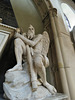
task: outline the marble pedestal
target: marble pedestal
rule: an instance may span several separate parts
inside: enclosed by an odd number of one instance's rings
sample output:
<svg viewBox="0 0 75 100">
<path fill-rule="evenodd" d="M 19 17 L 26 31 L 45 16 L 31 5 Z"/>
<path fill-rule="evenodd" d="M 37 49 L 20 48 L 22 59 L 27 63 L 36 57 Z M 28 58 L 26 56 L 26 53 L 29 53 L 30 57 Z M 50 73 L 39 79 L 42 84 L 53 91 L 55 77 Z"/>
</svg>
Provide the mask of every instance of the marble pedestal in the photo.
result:
<svg viewBox="0 0 75 100">
<path fill-rule="evenodd" d="M 30 79 L 30 76 L 27 64 L 26 62 L 24 65 L 23 63 L 23 71 L 16 71 L 10 72 L 6 72 L 5 77 L 5 82 L 3 83 L 3 87 L 5 94 L 4 92 L 4 96 L 6 99 L 13 100 L 64 100 L 62 99 L 67 97 L 66 96 L 62 94 L 56 93 L 58 94 L 52 95 L 51 94 L 48 90 L 48 89 L 41 85 L 42 84 L 38 81 L 37 80 L 38 86 L 38 87 L 37 91 L 33 92 L 32 91 Z"/>
</svg>

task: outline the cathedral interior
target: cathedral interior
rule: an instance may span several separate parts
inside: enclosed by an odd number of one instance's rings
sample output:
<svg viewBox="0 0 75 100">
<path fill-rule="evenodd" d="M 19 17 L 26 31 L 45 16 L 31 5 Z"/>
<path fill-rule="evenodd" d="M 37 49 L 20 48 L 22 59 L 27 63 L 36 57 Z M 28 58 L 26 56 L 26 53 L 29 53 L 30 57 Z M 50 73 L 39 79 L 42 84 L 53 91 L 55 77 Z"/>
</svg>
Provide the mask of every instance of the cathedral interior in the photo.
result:
<svg viewBox="0 0 75 100">
<path fill-rule="evenodd" d="M 2 19 L 1 22 L 4 25 L 11 26 L 12 28 L 11 30 L 18 27 L 22 27 L 24 31 L 27 31 L 27 26 L 28 28 L 29 23 L 34 25 L 36 30 L 36 34 L 41 33 L 45 30 L 49 33 L 50 41 L 49 51 L 48 55 L 50 63 L 49 69 L 48 67 L 47 70 L 47 78 L 48 82 L 52 84 L 56 87 L 58 92 L 66 93 L 68 92 L 63 92 L 68 90 L 63 89 L 62 83 L 63 85 L 64 83 L 61 78 L 62 74 L 60 76 L 61 70 L 61 63 L 59 67 L 59 65 L 60 61 L 58 57 L 59 53 L 57 53 L 56 42 L 55 44 L 54 35 L 51 33 L 55 32 L 52 30 L 52 25 L 49 13 L 48 14 L 49 8 L 47 11 L 47 7 L 44 7 L 45 3 L 50 6 L 54 6 L 55 9 L 55 5 L 57 8 L 58 14 L 59 16 L 57 17 L 61 20 L 57 23 L 59 23 L 61 28 L 60 27 L 60 32 L 64 34 L 64 35 L 58 37 L 64 37 L 63 39 L 61 38 L 58 40 L 61 41 L 61 40 L 64 41 L 60 43 L 60 47 L 62 50 L 61 51 L 63 55 L 62 56 L 64 64 L 64 66 L 68 67 L 73 65 L 74 66 L 75 62 L 74 64 L 75 57 L 74 57 L 72 52 L 71 51 L 75 50 L 75 34 L 74 36 L 75 30 L 75 22 L 71 31 L 71 27 L 70 22 L 66 14 L 60 13 L 58 12 L 61 12 L 59 7 L 58 6 L 58 1 L 60 6 L 62 4 L 60 3 L 65 3 L 69 5 L 72 9 L 73 13 L 74 11 L 74 17 L 75 15 L 75 1 L 73 0 L 56 0 L 54 3 L 54 1 L 50 0 L 44 0 L 46 2 L 44 3 L 43 4 L 43 0 L 32 0 L 31 1 L 30 3 L 25 0 L 25 2 L 27 2 L 28 5 L 27 6 L 22 4 L 20 0 L 19 1 L 21 5 L 19 9 L 19 3 L 17 3 L 17 0 L 16 1 L 10 0 L 0 0 L 0 18 Z M 0 56 L 0 100 L 6 100 L 4 99 L 3 98 L 3 92 L 4 94 L 3 87 L 3 82 L 5 81 L 5 77 L 4 76 L 7 70 L 13 67 L 16 63 L 16 61 L 14 49 L 14 36 L 12 36 L 11 40 L 10 37 L 4 48 L 1 55 Z M 75 96 L 71 94 L 70 94 L 71 97 L 68 97 L 72 99 L 65 99 L 68 100 L 74 100 Z M 75 86 L 71 89 L 70 87 L 69 89 L 70 93 L 71 93 L 73 88 L 75 89 Z M 25 10 L 25 7 L 23 9 L 22 5 L 25 6 L 27 7 L 28 10 Z M 33 13 L 32 14 L 31 11 L 29 7 L 32 7 L 33 5 L 32 11 L 33 9 Z M 75 81 L 75 80 L 74 75 L 73 77 L 73 85 Z M 71 87 L 70 81 L 69 83 L 68 81 L 68 86 Z M 49 5 L 50 4 L 46 1 L 51 1 L 51 4 Z M 69 70 L 67 71 L 66 69 L 66 73 L 70 73 L 69 72 Z M 61 44 L 65 44 L 66 41 L 66 44 L 65 46 Z M 69 44 L 69 41 L 71 45 L 69 46 L 70 45 L 66 45 Z M 72 49 L 70 50 L 68 49 L 72 47 Z M 73 89 L 73 93 L 75 93 L 75 90 L 74 91 Z M 74 18 L 74 23 L 75 21 L 75 16 Z M 70 58 L 70 60 L 66 60 L 69 58 Z M 56 1 L 56 4 L 54 5 L 54 4 Z M 72 60 L 71 62 L 71 58 L 72 56 Z M 73 76 L 74 74 L 75 75 L 74 73 L 73 71 Z M 39 10 L 36 9 L 39 8 Z M 26 14 L 24 14 L 25 11 Z M 65 49 L 62 49 L 63 47 Z M 67 55 L 70 54 L 70 56 Z M 69 64 L 66 63 L 70 62 L 69 63 Z M 23 1 L 24 3 L 24 0 L 22 0 Z M 70 4 L 71 1 L 71 6 Z M 26 12 L 29 11 L 30 11 L 30 12 Z M 69 35 L 67 34 L 70 33 Z M 68 36 L 69 38 L 66 37 Z M 68 52 L 66 51 L 69 50 Z M 68 80 L 69 82 L 69 77 Z M 14 3 L 15 1 L 15 5 Z M 16 4 L 16 8 L 15 6 Z M 21 8 L 22 6 L 22 10 Z M 35 7 L 35 11 L 34 9 Z M 61 17 L 62 15 L 62 19 Z M 62 20 L 63 18 L 63 22 Z M 68 74 L 67 75 L 68 78 Z M 64 78 L 63 76 L 62 78 Z M 36 5 L 38 6 L 35 6 Z M 62 6 L 63 8 L 63 5 Z M 64 12 L 64 9 L 63 10 Z M 22 12 L 23 11 L 23 14 Z M 24 15 L 21 15 L 22 14 Z M 66 34 L 68 35 L 65 35 Z"/>
</svg>

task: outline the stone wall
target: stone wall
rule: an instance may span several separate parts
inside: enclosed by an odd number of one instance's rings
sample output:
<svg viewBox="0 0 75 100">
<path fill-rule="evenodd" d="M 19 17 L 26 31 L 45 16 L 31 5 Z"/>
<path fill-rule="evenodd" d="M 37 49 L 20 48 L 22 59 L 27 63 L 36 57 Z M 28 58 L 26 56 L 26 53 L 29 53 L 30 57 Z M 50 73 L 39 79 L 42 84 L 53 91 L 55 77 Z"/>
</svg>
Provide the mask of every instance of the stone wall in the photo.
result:
<svg viewBox="0 0 75 100">
<path fill-rule="evenodd" d="M 1 17 L 3 21 L 1 22 L 4 24 L 11 25 L 9 26 L 17 27 L 18 26 L 13 12 L 10 2 L 6 3 L 8 2 L 5 2 L 5 0 L 0 0 L 0 19 Z"/>
</svg>

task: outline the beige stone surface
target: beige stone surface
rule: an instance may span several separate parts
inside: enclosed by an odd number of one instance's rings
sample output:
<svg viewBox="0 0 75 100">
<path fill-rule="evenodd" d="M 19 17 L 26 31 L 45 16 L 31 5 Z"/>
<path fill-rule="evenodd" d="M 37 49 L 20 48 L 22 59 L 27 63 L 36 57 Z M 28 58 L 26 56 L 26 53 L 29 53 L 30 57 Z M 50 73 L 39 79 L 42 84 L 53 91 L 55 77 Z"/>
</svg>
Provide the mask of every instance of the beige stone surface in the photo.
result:
<svg viewBox="0 0 75 100">
<path fill-rule="evenodd" d="M 36 33 L 38 34 L 43 32 L 43 27 L 42 20 L 36 7 L 34 4 L 33 0 L 19 0 L 13 1 L 15 0 L 10 0 L 14 13 L 18 24 L 20 28 L 22 27 L 24 31 L 27 31 L 28 29 L 28 27 L 31 23 L 34 27 L 35 25 Z"/>
</svg>

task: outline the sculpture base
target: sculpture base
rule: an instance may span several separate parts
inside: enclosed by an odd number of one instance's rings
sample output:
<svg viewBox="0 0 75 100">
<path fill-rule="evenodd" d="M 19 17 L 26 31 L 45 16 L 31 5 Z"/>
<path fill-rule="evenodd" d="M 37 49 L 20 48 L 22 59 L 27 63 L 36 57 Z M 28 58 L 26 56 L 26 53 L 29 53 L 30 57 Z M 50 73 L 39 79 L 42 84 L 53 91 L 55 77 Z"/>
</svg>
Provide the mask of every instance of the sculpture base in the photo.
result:
<svg viewBox="0 0 75 100">
<path fill-rule="evenodd" d="M 47 97 L 44 99 L 39 99 L 42 100 L 62 100 L 66 98 L 67 98 L 67 96 L 63 94 L 59 93 L 56 94 L 49 97 Z M 0 100 L 6 100 L 8 99 L 4 99 L 1 95 Z M 33 99 L 32 98 L 32 100 L 33 100 Z"/>
<path fill-rule="evenodd" d="M 48 100 L 46 99 L 51 100 L 63 100 L 61 99 L 66 98 L 66 96 L 61 94 L 58 94 L 58 93 L 55 95 L 51 95 L 51 94 L 48 90 L 48 89 L 41 85 L 42 84 L 38 81 L 37 80 L 38 87 L 37 91 L 33 92 L 31 87 L 30 76 L 28 69 L 28 66 L 26 62 L 23 66 L 24 70 L 23 68 L 23 71 L 16 71 L 10 72 L 6 72 L 5 77 L 5 82 L 3 83 L 3 87 L 5 94 L 4 92 L 4 96 L 6 99 L 13 100 Z"/>
</svg>

